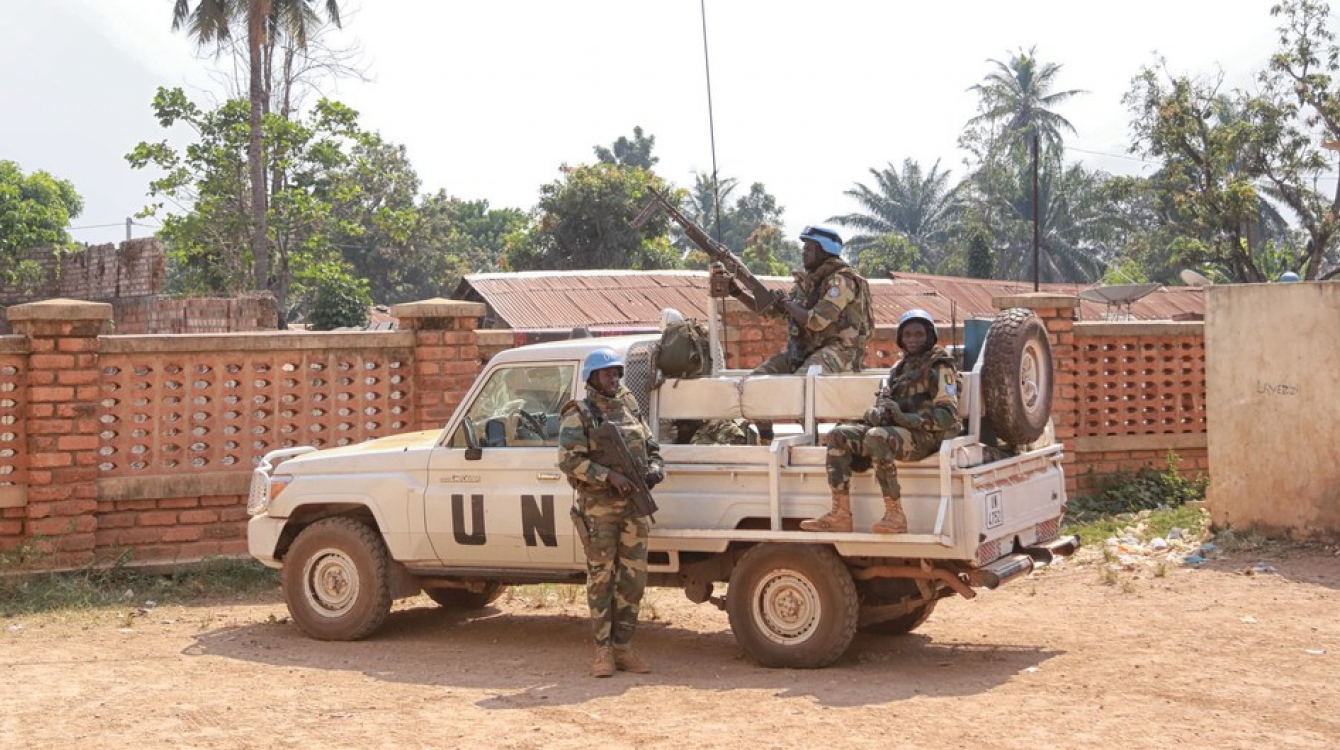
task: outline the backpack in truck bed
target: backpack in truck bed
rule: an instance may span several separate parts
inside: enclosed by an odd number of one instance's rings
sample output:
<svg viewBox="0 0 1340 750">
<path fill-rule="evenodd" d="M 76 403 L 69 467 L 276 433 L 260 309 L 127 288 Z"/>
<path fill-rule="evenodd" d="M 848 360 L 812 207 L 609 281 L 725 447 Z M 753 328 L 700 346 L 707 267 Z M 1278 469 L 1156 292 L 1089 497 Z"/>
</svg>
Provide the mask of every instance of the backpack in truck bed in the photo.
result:
<svg viewBox="0 0 1340 750">
<path fill-rule="evenodd" d="M 707 376 L 711 369 L 710 339 L 706 326 L 695 320 L 686 320 L 668 324 L 656 349 L 656 366 L 667 379 L 689 379 Z"/>
</svg>

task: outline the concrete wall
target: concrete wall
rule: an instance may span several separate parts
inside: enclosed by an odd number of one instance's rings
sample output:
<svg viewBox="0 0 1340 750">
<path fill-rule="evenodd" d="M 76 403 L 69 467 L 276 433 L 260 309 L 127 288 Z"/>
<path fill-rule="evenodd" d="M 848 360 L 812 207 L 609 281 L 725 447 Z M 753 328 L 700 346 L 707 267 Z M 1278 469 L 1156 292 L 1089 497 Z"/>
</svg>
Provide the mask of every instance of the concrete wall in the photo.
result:
<svg viewBox="0 0 1340 750">
<path fill-rule="evenodd" d="M 1340 426 L 1340 282 L 1216 286 L 1207 290 L 1206 341 L 1208 423 L 1208 451 L 1212 469 L 1208 503 L 1215 525 L 1237 528 L 1250 527 L 1300 538 L 1334 539 L 1340 536 L 1340 462 L 1337 458 Z"/>
</svg>

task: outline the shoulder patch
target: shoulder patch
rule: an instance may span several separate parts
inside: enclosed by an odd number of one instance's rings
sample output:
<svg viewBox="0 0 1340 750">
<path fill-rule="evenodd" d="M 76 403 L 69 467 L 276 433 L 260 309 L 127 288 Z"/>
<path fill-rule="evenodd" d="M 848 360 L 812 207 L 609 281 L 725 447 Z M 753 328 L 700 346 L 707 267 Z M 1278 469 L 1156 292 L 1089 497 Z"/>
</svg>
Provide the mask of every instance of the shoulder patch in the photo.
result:
<svg viewBox="0 0 1340 750">
<path fill-rule="evenodd" d="M 836 286 L 834 286 L 829 289 L 828 296 L 832 298 L 837 298 L 840 294 L 840 289 Z"/>
</svg>

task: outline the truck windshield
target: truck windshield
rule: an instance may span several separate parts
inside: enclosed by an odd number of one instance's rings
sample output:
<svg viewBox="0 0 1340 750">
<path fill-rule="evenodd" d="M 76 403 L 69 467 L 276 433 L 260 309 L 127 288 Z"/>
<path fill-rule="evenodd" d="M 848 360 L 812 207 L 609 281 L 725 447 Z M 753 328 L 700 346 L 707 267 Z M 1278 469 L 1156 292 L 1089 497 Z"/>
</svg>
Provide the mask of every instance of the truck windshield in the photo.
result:
<svg viewBox="0 0 1340 750">
<path fill-rule="evenodd" d="M 480 447 L 489 448 L 516 447 L 556 447 L 558 443 L 559 410 L 571 395 L 576 364 L 516 365 L 503 367 L 493 371 L 465 414 Z M 467 447 L 464 424 L 452 437 L 451 447 Z"/>
</svg>

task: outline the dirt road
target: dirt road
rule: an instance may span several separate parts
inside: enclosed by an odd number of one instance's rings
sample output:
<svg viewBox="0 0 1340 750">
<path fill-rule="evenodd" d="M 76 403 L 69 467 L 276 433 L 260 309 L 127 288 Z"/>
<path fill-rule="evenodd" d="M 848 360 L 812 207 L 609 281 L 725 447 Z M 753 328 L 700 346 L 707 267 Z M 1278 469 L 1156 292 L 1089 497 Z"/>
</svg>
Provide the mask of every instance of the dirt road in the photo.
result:
<svg viewBox="0 0 1340 750">
<path fill-rule="evenodd" d="M 1002 747 L 1073 746 L 1318 747 L 1340 743 L 1340 559 L 1332 548 L 1291 548 L 1273 553 L 1237 553 L 1196 568 L 1173 567 L 1162 577 L 1145 570 L 1107 582 L 1096 552 L 972 600 L 948 599 L 919 631 L 907 637 L 859 636 L 848 655 L 834 667 L 817 671 L 765 670 L 746 660 L 730 634 L 725 614 L 668 590 L 652 591 L 637 644 L 656 669 L 652 675 L 587 678 L 590 655 L 582 603 L 511 597 L 472 617 L 442 613 L 424 598 L 401 602 L 379 635 L 360 643 L 321 643 L 304 638 L 275 600 L 0 619 L 0 744 L 9 747 L 500 747 L 513 748 L 728 747 Z"/>
</svg>

